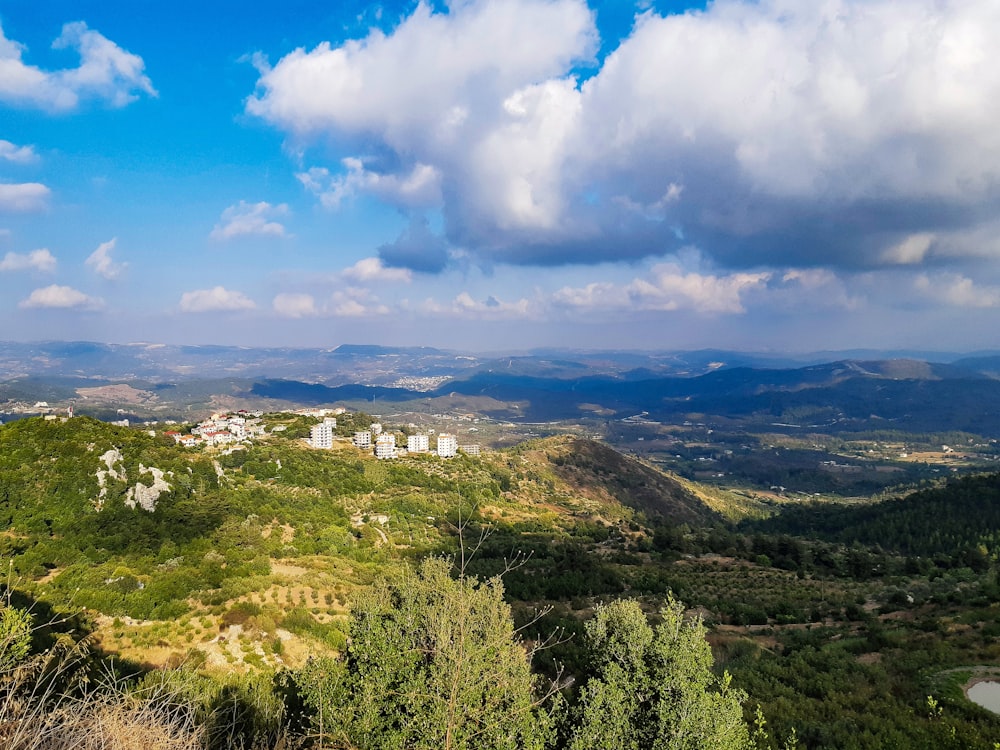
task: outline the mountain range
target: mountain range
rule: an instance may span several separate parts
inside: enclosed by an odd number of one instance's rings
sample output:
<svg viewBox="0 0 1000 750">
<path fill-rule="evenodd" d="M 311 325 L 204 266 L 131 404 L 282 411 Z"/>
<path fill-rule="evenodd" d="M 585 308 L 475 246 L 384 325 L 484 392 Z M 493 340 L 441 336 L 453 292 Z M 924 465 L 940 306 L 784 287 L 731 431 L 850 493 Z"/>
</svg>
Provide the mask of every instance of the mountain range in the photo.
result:
<svg viewBox="0 0 1000 750">
<path fill-rule="evenodd" d="M 835 431 L 889 429 L 915 432 L 960 430 L 992 437 L 1000 437 L 1000 354 L 937 354 L 934 359 L 908 357 L 848 358 L 816 362 L 820 354 L 776 356 L 708 350 L 693 352 L 590 352 L 549 350 L 501 356 L 451 352 L 433 348 L 343 345 L 333 349 L 264 349 L 146 344 L 111 345 L 82 342 L 45 342 L 32 344 L 0 343 L 0 400 L 31 402 L 35 400 L 124 408 L 140 416 L 210 407 L 213 400 L 225 399 L 272 406 L 377 403 L 444 412 L 459 399 L 465 409 L 515 423 L 591 419 L 679 423 L 712 421 L 759 430 L 765 427 Z M 123 384 L 132 390 L 106 389 Z"/>
</svg>

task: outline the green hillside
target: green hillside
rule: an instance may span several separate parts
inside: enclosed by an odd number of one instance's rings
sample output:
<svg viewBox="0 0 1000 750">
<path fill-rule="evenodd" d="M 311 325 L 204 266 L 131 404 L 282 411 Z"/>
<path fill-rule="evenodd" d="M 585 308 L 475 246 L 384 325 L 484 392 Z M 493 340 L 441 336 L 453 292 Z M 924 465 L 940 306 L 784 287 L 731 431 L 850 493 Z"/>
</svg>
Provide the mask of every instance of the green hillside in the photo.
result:
<svg viewBox="0 0 1000 750">
<path fill-rule="evenodd" d="M 541 599 L 621 592 L 628 583 L 597 556 L 585 567 L 572 563 L 594 545 L 623 550 L 653 538 L 642 511 L 654 512 L 659 522 L 713 518 L 714 514 L 663 475 L 595 444 L 555 439 L 474 458 L 462 456 L 447 461 L 423 455 L 383 463 L 343 442 L 333 451 L 313 451 L 300 440 L 302 417 L 271 415 L 266 424 L 287 427 L 239 450 L 181 448 L 163 434 L 108 425 L 88 418 L 23 420 L 0 428 L 0 548 L 21 585 L 48 602 L 95 612 L 95 626 L 105 646 L 154 663 L 188 652 L 224 624 L 254 617 L 269 627 L 247 628 L 248 641 L 273 639 L 275 630 L 287 630 L 303 652 L 318 644 L 340 644 L 348 595 L 380 572 L 429 554 L 456 552 L 460 525 L 494 530 L 489 549 L 515 535 L 524 549 L 534 541 L 540 553 L 532 563 L 567 567 L 576 584 L 561 580 L 559 569 L 537 593 Z M 156 471 L 165 485 L 153 503 L 137 504 L 135 486 L 153 486 Z M 613 482 L 594 457 L 616 457 Z M 490 569 L 490 551 L 484 547 L 474 565 Z M 259 661 L 247 650 L 233 659 Z M 295 647 L 282 658 L 295 661 Z M 604 571 L 588 578 L 587 570 Z"/>
<path fill-rule="evenodd" d="M 847 508 L 786 503 L 779 507 L 674 477 L 596 442 L 561 436 L 450 460 L 422 454 L 381 462 L 342 439 L 330 450 L 311 450 L 303 440 L 315 418 L 268 413 L 265 434 L 242 446 L 183 448 L 163 432 L 185 427 L 121 428 L 86 418 L 27 419 L 0 427 L 0 549 L 9 561 L 12 602 L 35 602 L 36 621 L 64 617 L 100 652 L 149 668 L 183 664 L 183 686 L 200 697 L 253 694 L 266 705 L 282 701 L 273 685 L 294 684 L 300 698 L 271 715 L 271 728 L 313 723 L 319 710 L 357 717 L 343 730 L 356 739 L 368 736 L 356 707 L 380 672 L 367 670 L 374 648 L 412 680 L 429 679 L 441 665 L 398 660 L 382 638 L 401 644 L 459 636 L 411 630 L 455 615 L 451 605 L 476 607 L 505 642 L 521 639 L 531 658 L 533 684 L 553 686 L 571 708 L 560 728 L 543 729 L 549 707 L 520 730 L 551 748 L 586 744 L 587 680 L 608 678 L 599 656 L 606 647 L 605 616 L 649 645 L 656 639 L 638 624 L 679 600 L 703 619 L 717 663 L 732 672 L 733 688 L 747 692 L 743 718 L 750 722 L 759 704 L 773 733 L 757 747 L 776 747 L 794 731 L 806 748 L 991 748 L 1000 738 L 1000 720 L 964 699 L 961 686 L 999 658 L 1000 596 L 991 524 L 995 478 L 967 479 L 890 504 Z M 659 681 L 650 651 L 621 677 Z M 369 418 L 361 414 L 338 417 L 338 432 L 346 435 Z M 452 564 L 453 592 L 432 561 L 443 554 Z M 408 601 L 414 616 L 393 614 Z M 924 546 L 906 546 L 907 532 Z M 380 639 L 366 642 L 376 622 Z"/>
</svg>

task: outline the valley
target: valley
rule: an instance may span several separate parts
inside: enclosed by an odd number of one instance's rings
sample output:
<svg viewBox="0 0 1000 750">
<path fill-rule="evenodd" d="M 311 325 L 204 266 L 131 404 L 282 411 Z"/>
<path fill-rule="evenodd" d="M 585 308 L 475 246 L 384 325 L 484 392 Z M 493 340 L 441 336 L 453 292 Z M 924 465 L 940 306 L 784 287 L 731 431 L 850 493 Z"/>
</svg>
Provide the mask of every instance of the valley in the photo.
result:
<svg viewBox="0 0 1000 750">
<path fill-rule="evenodd" d="M 809 413 L 848 414 L 847 397 L 824 405 L 835 387 L 790 389 L 788 372 L 731 372 L 723 368 L 661 385 L 657 401 L 645 380 L 544 379 L 522 393 L 451 379 L 452 391 L 419 397 L 393 389 L 267 381 L 133 381 L 17 379 L 6 383 L 10 423 L 0 426 L 0 552 L 9 561 L 8 597 L 35 612 L 37 648 L 71 631 L 128 675 L 177 668 L 219 683 L 307 673 L 311 661 L 349 648 L 354 606 L 378 581 L 435 556 L 452 560 L 463 576 L 500 577 L 517 631 L 531 645 L 536 675 L 570 677 L 566 697 L 579 699 L 571 685 L 587 676 L 584 625 L 616 599 L 633 599 L 653 616 L 671 595 L 704 623 L 716 662 L 749 697 L 742 709 L 751 725 L 759 706 L 769 731 L 757 747 L 839 748 L 991 748 L 1000 737 L 1000 719 L 967 699 L 963 691 L 1000 658 L 1000 580 L 1000 487 L 995 430 L 983 415 L 952 413 L 948 429 L 922 431 L 934 403 L 895 422 L 842 416 L 823 423 L 793 417 L 781 394 L 809 392 Z M 377 421 L 404 446 L 409 433 L 448 432 L 483 449 L 479 455 L 412 454 L 385 461 L 352 444 L 353 433 Z M 259 410 L 260 434 L 234 444 L 188 448 L 177 442 L 212 408 Z M 706 400 L 721 379 L 738 383 L 717 392 L 710 410 L 657 413 L 671 387 Z M 333 449 L 312 449 L 306 439 L 320 418 L 305 413 L 338 407 Z M 897 380 L 900 364 L 882 366 L 864 387 L 920 390 L 941 380 Z M 736 395 L 780 380 L 769 412 L 736 405 Z M 540 408 L 556 413 L 572 398 L 590 406 L 571 418 L 535 421 Z M 134 499 L 158 477 L 167 487 L 144 506 Z M 829 380 L 809 368 L 797 378 Z M 10 407 L 16 397 L 29 406 L 20 414 Z"/>
</svg>

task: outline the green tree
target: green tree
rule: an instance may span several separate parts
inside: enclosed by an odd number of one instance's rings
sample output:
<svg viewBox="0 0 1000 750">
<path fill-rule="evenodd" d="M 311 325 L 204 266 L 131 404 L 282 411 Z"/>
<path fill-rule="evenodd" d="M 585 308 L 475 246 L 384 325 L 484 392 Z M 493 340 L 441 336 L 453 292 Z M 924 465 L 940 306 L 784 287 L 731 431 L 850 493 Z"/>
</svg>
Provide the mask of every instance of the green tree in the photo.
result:
<svg viewBox="0 0 1000 750">
<path fill-rule="evenodd" d="M 586 637 L 591 656 L 592 675 L 583 688 L 570 741 L 571 750 L 647 750 L 725 750 L 750 748 L 751 743 L 741 706 L 746 697 L 743 692 L 731 688 L 728 674 L 716 678 L 712 671 L 713 660 L 701 619 L 685 620 L 683 604 L 670 597 L 661 612 L 662 621 L 654 630 L 635 601 L 621 600 L 602 607 L 586 626 Z"/>
<path fill-rule="evenodd" d="M 7 670 L 19 664 L 28 656 L 31 646 L 33 622 L 32 615 L 26 610 L 7 605 L 0 604 L 0 671 Z"/>
<path fill-rule="evenodd" d="M 421 748 L 456 750 L 463 748 L 519 750 L 544 747 L 552 735 L 553 723 L 543 703 L 554 694 L 554 688 L 538 693 L 527 652 L 517 636 L 499 577 L 483 582 L 468 576 L 452 579 L 449 562 L 434 557 L 423 562 L 417 572 L 408 571 L 393 580 L 382 579 L 360 597 L 352 611 L 349 645 L 343 659 L 315 662 L 301 671 L 298 684 L 314 714 L 314 730 L 322 734 L 322 741 L 360 749 Z"/>
</svg>

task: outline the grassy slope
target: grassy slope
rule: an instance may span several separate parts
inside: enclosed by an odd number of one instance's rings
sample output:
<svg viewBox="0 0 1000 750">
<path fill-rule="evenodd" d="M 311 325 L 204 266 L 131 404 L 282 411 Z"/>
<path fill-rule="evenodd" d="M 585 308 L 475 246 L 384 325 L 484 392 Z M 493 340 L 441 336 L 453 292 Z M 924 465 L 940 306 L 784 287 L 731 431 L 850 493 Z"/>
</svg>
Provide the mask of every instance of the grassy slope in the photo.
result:
<svg viewBox="0 0 1000 750">
<path fill-rule="evenodd" d="M 456 528 L 462 520 L 496 528 L 498 539 L 534 540 L 546 556 L 574 570 L 539 593 L 585 591 L 591 577 L 605 577 L 607 590 L 619 590 L 621 583 L 597 557 L 591 569 L 571 561 L 599 544 L 604 550 L 623 549 L 647 535 L 642 513 L 673 521 L 695 523 L 717 517 L 693 495 L 661 473 L 594 442 L 554 438 L 474 459 L 464 456 L 446 462 L 426 455 L 382 463 L 344 443 L 330 452 L 310 450 L 294 437 L 299 419 L 285 419 L 290 429 L 228 456 L 217 450 L 184 450 L 161 436 L 78 418 L 69 421 L 28 419 L 0 428 L 0 553 L 8 557 L 20 584 L 40 599 L 68 609 L 87 608 L 102 647 L 154 665 L 191 657 L 219 665 L 296 662 L 317 648 L 334 648 L 343 642 L 342 628 L 349 594 L 383 570 L 411 557 L 456 550 Z M 138 482 L 152 483 L 151 466 L 163 470 L 172 489 L 160 497 L 153 513 L 125 505 L 126 492 Z M 100 511 L 97 472 L 106 468 L 100 457 L 113 448 L 122 454 L 114 468 L 126 479 L 108 478 Z M 483 549 L 483 573 L 494 572 L 488 551 Z"/>
</svg>

